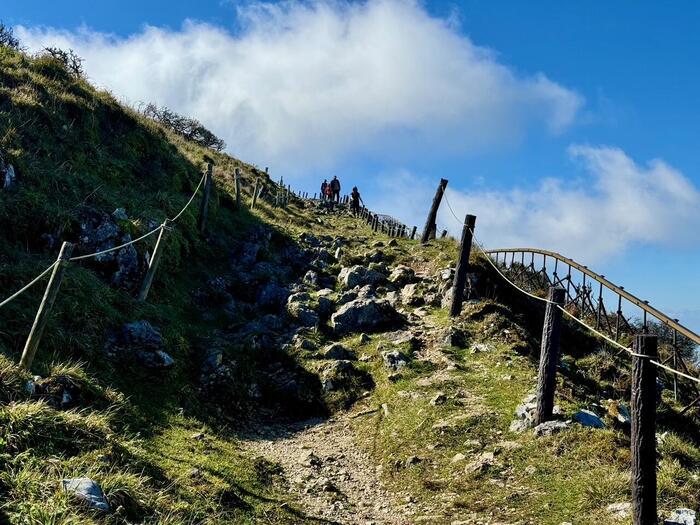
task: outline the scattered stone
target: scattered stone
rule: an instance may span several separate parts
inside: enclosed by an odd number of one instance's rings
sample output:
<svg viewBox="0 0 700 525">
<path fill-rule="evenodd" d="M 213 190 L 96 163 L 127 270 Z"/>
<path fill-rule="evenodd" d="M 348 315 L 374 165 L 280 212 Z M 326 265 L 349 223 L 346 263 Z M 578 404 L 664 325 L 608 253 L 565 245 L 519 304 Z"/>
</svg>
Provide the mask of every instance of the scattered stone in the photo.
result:
<svg viewBox="0 0 700 525">
<path fill-rule="evenodd" d="M 452 463 L 457 463 L 465 460 L 466 458 L 466 456 L 465 455 L 461 453 L 458 453 L 454 455 L 451 460 Z"/>
<path fill-rule="evenodd" d="M 491 345 L 487 343 L 474 343 L 470 348 L 470 352 L 474 354 L 481 353 L 486 353 L 491 351 L 492 349 Z"/>
<path fill-rule="evenodd" d="M 8 190 L 12 189 L 15 184 L 16 180 L 16 176 L 14 167 L 10 164 L 5 165 L 0 157 L 0 174 L 3 175 L 3 189 Z"/>
<path fill-rule="evenodd" d="M 608 415 L 612 418 L 618 423 L 623 426 L 631 426 L 631 418 L 630 413 L 626 406 L 618 401 L 608 400 Z"/>
<path fill-rule="evenodd" d="M 391 247 L 395 247 L 398 246 L 398 242 L 396 239 L 392 239 L 388 242 L 387 246 Z"/>
<path fill-rule="evenodd" d="M 420 284 L 416 283 L 408 284 L 401 289 L 400 295 L 401 301 L 404 305 L 411 306 L 420 306 L 425 303 L 424 296 L 420 288 Z"/>
<path fill-rule="evenodd" d="M 531 476 L 535 474 L 537 470 L 535 466 L 531 465 L 529 465 L 529 466 L 525 468 L 525 473 Z"/>
<path fill-rule="evenodd" d="M 403 265 L 399 265 L 392 271 L 389 277 L 389 281 L 399 287 L 402 287 L 409 284 L 413 282 L 415 278 L 415 274 L 414 270 L 407 266 Z"/>
<path fill-rule="evenodd" d="M 107 355 L 111 358 L 125 362 L 130 360 L 134 360 L 143 366 L 150 369 L 169 369 L 174 363 L 172 357 L 163 350 L 163 341 L 160 332 L 147 321 L 143 320 L 125 324 L 108 337 L 105 349 Z"/>
<path fill-rule="evenodd" d="M 483 452 L 478 456 L 476 460 L 472 462 L 465 467 L 465 473 L 481 473 L 486 472 L 489 468 L 495 464 L 495 457 L 493 452 Z"/>
<path fill-rule="evenodd" d="M 313 310 L 306 301 L 310 300 L 309 294 L 303 292 L 290 295 L 287 301 L 287 311 L 289 315 L 303 326 L 308 327 L 317 327 L 320 321 L 318 313 Z"/>
<path fill-rule="evenodd" d="M 112 212 L 112 216 L 114 220 L 121 221 L 126 221 L 128 220 L 128 216 L 126 212 L 125 208 L 121 207 L 116 209 Z"/>
<path fill-rule="evenodd" d="M 551 420 L 553 421 L 547 421 L 536 426 L 533 430 L 534 435 L 538 437 L 545 436 L 550 436 L 559 432 L 565 429 L 569 426 L 567 422 L 561 421 Z"/>
<path fill-rule="evenodd" d="M 611 515 L 618 519 L 624 519 L 628 518 L 631 514 L 632 505 L 628 502 L 619 502 L 607 506 L 606 509 Z"/>
<path fill-rule="evenodd" d="M 361 334 L 360 335 L 358 341 L 360 345 L 365 345 L 370 343 L 371 341 L 371 339 L 367 334 L 363 333 Z"/>
<path fill-rule="evenodd" d="M 423 459 L 417 456 L 410 456 L 406 459 L 404 464 L 407 468 L 420 463 L 424 460 Z"/>
<path fill-rule="evenodd" d="M 512 421 L 509 427 L 509 432 L 520 433 L 526 431 L 530 426 L 529 421 L 521 419 L 517 419 Z"/>
<path fill-rule="evenodd" d="M 430 400 L 430 404 L 434 406 L 440 405 L 444 404 L 447 400 L 446 396 L 443 392 L 439 392 Z"/>
<path fill-rule="evenodd" d="M 443 344 L 450 347 L 465 348 L 468 343 L 468 338 L 466 332 L 463 330 L 454 326 L 452 326 L 447 329 L 443 340 Z"/>
<path fill-rule="evenodd" d="M 326 359 L 347 360 L 356 360 L 357 358 L 354 352 L 348 349 L 340 343 L 333 343 L 327 347 L 322 353 L 321 356 Z"/>
<path fill-rule="evenodd" d="M 577 422 L 583 426 L 588 427 L 597 428 L 601 429 L 606 427 L 605 423 L 603 422 L 601 418 L 591 411 L 583 409 L 574 414 L 573 419 Z"/>
<path fill-rule="evenodd" d="M 395 372 L 399 371 L 408 364 L 408 358 L 403 354 L 397 350 L 381 351 L 381 355 L 385 366 L 389 369 Z"/>
<path fill-rule="evenodd" d="M 110 507 L 99 484 L 89 478 L 74 478 L 72 479 L 66 479 L 62 480 L 62 484 L 63 490 L 71 494 L 87 506 L 92 509 L 103 511 L 109 511 Z"/>
<path fill-rule="evenodd" d="M 302 280 L 304 283 L 316 289 L 319 285 L 319 275 L 316 271 L 312 270 L 308 270 L 304 276 Z"/>
<path fill-rule="evenodd" d="M 696 512 L 690 509 L 686 508 L 681 508 L 673 511 L 669 518 L 664 521 L 664 525 L 696 525 L 697 521 L 697 517 Z"/>
</svg>

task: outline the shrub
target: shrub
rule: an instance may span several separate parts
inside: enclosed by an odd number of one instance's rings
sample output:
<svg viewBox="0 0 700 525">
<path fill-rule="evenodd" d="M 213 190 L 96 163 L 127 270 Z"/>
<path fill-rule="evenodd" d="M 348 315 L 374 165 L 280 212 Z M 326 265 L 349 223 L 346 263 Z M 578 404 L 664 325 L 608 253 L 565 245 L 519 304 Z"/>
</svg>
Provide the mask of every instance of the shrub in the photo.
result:
<svg viewBox="0 0 700 525">
<path fill-rule="evenodd" d="M 71 48 L 67 51 L 54 47 L 47 47 L 39 54 L 41 55 L 49 57 L 60 64 L 74 77 L 78 79 L 84 78 L 83 59 L 76 54 Z"/>
<path fill-rule="evenodd" d="M 181 136 L 204 147 L 217 151 L 222 151 L 225 147 L 225 142 L 202 125 L 198 120 L 180 115 L 166 107 L 159 108 L 155 104 L 149 103 L 142 112 L 144 116 L 161 124 Z"/>
</svg>

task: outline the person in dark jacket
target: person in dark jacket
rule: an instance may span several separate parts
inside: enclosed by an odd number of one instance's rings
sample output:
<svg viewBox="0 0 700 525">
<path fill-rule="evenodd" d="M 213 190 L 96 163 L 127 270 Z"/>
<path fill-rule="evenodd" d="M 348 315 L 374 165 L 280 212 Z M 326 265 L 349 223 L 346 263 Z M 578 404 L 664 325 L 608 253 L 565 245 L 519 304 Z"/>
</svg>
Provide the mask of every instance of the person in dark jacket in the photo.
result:
<svg viewBox="0 0 700 525">
<path fill-rule="evenodd" d="M 340 196 L 341 186 L 339 181 L 335 175 L 330 183 L 330 187 L 332 192 L 332 199 L 336 202 L 340 202 Z"/>
<path fill-rule="evenodd" d="M 328 185 L 327 179 L 324 179 L 323 183 L 321 184 L 320 199 L 321 200 L 325 200 L 326 198 L 327 191 Z"/>
<path fill-rule="evenodd" d="M 351 211 L 355 216 L 359 215 L 360 211 L 360 203 L 364 204 L 362 201 L 360 194 L 357 187 L 353 187 L 351 194 Z"/>
</svg>

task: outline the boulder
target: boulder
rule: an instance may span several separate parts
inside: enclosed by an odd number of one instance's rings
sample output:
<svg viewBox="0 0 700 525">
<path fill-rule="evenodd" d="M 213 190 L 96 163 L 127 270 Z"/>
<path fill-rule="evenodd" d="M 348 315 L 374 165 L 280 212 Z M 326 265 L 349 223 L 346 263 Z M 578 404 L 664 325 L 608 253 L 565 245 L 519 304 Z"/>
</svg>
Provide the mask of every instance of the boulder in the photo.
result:
<svg viewBox="0 0 700 525">
<path fill-rule="evenodd" d="M 280 310 L 285 304 L 289 295 L 289 291 L 285 288 L 274 282 L 269 282 L 261 287 L 257 296 L 257 304 L 262 308 L 271 310 L 276 312 Z"/>
<path fill-rule="evenodd" d="M 314 288 L 318 288 L 319 284 L 319 274 L 313 270 L 307 271 L 302 280 L 306 284 Z"/>
<path fill-rule="evenodd" d="M 317 312 L 321 319 L 327 320 L 331 315 L 333 311 L 334 305 L 332 300 L 328 297 L 319 295 L 318 300 L 318 307 Z"/>
<path fill-rule="evenodd" d="M 116 209 L 111 214 L 113 219 L 119 221 L 126 221 L 128 220 L 128 216 L 126 212 L 125 208 L 121 207 Z"/>
<path fill-rule="evenodd" d="M 320 319 L 318 314 L 308 304 L 299 302 L 288 302 L 287 309 L 288 314 L 301 325 L 307 327 L 314 327 L 318 326 Z"/>
<path fill-rule="evenodd" d="M 365 345 L 371 342 L 371 339 L 367 334 L 363 333 L 359 335 L 358 341 L 360 345 Z"/>
<path fill-rule="evenodd" d="M 450 347 L 466 348 L 468 344 L 468 338 L 467 333 L 463 330 L 454 326 L 450 326 L 452 327 L 447 328 L 445 334 L 443 338 L 443 344 Z"/>
<path fill-rule="evenodd" d="M 147 368 L 157 370 L 167 369 L 173 366 L 174 361 L 170 355 L 163 350 L 163 341 L 160 332 L 147 321 L 141 320 L 123 325 L 109 336 L 104 349 L 110 358 L 124 362 L 133 361 Z"/>
<path fill-rule="evenodd" d="M 606 427 L 605 423 L 603 422 L 601 418 L 591 411 L 583 409 L 574 414 L 573 419 L 577 422 L 583 426 L 588 427 L 597 428 L 601 429 Z"/>
<path fill-rule="evenodd" d="M 389 277 L 389 281 L 396 285 L 400 287 L 404 286 L 413 282 L 415 278 L 415 274 L 414 270 L 407 266 L 403 265 L 399 265 L 392 271 Z"/>
<path fill-rule="evenodd" d="M 327 401 L 332 405 L 339 406 L 346 408 L 360 398 L 364 392 L 373 388 L 375 383 L 372 380 L 371 375 L 356 368 L 350 361 L 332 361 L 326 364 L 321 368 L 320 373 L 321 385 Z"/>
<path fill-rule="evenodd" d="M 338 278 L 346 289 L 351 289 L 357 286 L 363 287 L 367 285 L 376 286 L 385 282 L 386 278 L 379 272 L 357 264 L 356 266 L 348 267 L 341 269 Z"/>
<path fill-rule="evenodd" d="M 333 343 L 324 349 L 320 356 L 326 359 L 345 360 L 356 360 L 357 358 L 355 354 L 340 343 Z"/>
<path fill-rule="evenodd" d="M 400 294 L 401 298 L 401 302 L 405 305 L 410 306 L 420 306 L 425 303 L 424 295 L 418 283 L 414 283 L 412 284 L 408 284 L 402 288 Z"/>
<path fill-rule="evenodd" d="M 109 511 L 110 507 L 99 484 L 89 478 L 62 479 L 62 486 L 64 491 L 71 494 L 82 503 L 91 509 L 103 511 Z"/>
<path fill-rule="evenodd" d="M 340 335 L 355 332 L 375 332 L 400 326 L 405 323 L 404 317 L 386 300 L 367 298 L 359 298 L 345 304 L 335 313 L 331 317 L 331 323 L 335 333 Z"/>
<path fill-rule="evenodd" d="M 625 519 L 631 516 L 632 510 L 632 504 L 628 502 L 619 502 L 607 506 L 606 509 L 612 516 L 618 519 Z"/>
</svg>

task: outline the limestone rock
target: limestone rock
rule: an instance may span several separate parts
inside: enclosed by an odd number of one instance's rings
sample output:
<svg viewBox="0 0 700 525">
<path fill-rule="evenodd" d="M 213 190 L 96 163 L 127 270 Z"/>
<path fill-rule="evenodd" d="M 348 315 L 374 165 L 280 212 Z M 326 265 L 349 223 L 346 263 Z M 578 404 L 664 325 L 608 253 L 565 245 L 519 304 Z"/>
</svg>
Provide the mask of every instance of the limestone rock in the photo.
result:
<svg viewBox="0 0 700 525">
<path fill-rule="evenodd" d="M 551 420 L 553 421 L 547 421 L 536 426 L 533 430 L 534 435 L 538 437 L 545 436 L 549 436 L 568 428 L 568 423 L 561 421 Z"/>
<path fill-rule="evenodd" d="M 357 286 L 361 287 L 367 285 L 376 286 L 386 281 L 386 278 L 379 272 L 357 264 L 356 266 L 348 267 L 341 269 L 338 278 L 342 284 L 347 289 L 351 289 Z"/>
<path fill-rule="evenodd" d="M 333 343 L 324 349 L 321 355 L 325 359 L 348 360 L 356 360 L 357 358 L 354 352 L 348 349 L 340 343 Z"/>
<path fill-rule="evenodd" d="M 407 266 L 403 265 L 399 265 L 392 271 L 389 277 L 389 281 L 397 286 L 401 287 L 413 282 L 415 278 L 415 274 L 414 270 Z"/>
<path fill-rule="evenodd" d="M 396 327 L 403 324 L 405 320 L 388 301 L 384 300 L 367 298 L 359 298 L 345 304 L 335 313 L 331 317 L 331 323 L 335 333 L 340 335 L 355 332 L 375 332 Z"/>
<path fill-rule="evenodd" d="M 583 426 L 587 427 L 598 428 L 605 428 L 605 423 L 601 419 L 601 418 L 591 411 L 583 409 L 574 414 L 573 419 L 577 422 Z"/>
<path fill-rule="evenodd" d="M 108 337 L 105 350 L 109 357 L 123 362 L 134 361 L 149 369 L 163 370 L 172 367 L 174 363 L 172 357 L 163 350 L 163 341 L 160 332 L 147 321 L 142 320 L 123 325 Z"/>
<path fill-rule="evenodd" d="M 390 350 L 388 351 L 383 351 L 381 354 L 384 364 L 390 370 L 395 372 L 400 370 L 405 367 L 408 363 L 408 358 L 397 350 Z"/>
<path fill-rule="evenodd" d="M 696 512 L 690 509 L 686 508 L 681 508 L 673 511 L 669 518 L 664 521 L 664 525 L 696 525 L 697 521 L 697 517 Z"/>
</svg>

